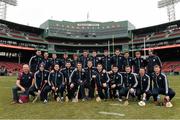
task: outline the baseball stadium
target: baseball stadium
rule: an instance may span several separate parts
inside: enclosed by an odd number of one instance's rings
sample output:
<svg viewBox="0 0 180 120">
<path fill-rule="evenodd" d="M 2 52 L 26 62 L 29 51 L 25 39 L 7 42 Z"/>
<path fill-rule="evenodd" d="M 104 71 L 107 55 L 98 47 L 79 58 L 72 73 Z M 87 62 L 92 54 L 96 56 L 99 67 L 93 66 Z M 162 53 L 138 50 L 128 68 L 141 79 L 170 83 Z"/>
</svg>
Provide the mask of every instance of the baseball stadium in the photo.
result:
<svg viewBox="0 0 180 120">
<path fill-rule="evenodd" d="M 0 19 L 0 119 L 179 119 L 180 105 L 180 90 L 179 86 L 180 82 L 180 20 L 172 20 L 169 16 L 169 22 L 141 28 L 136 28 L 134 24 L 129 21 L 120 21 L 100 22 L 88 20 L 76 22 L 59 20 L 48 19 L 42 23 L 37 27 L 21 24 L 13 21 L 7 20 L 5 18 Z M 148 94 L 147 90 L 138 97 L 138 86 L 144 87 L 138 77 L 142 78 L 139 71 L 147 71 L 147 75 L 151 82 L 155 82 L 156 89 L 161 89 L 161 84 L 163 90 L 159 90 L 158 97 L 153 94 L 154 87 L 147 88 L 151 92 L 151 97 L 147 98 Z M 126 86 L 126 80 L 129 81 L 129 75 L 134 76 L 137 81 L 137 87 L 134 83 L 134 86 L 129 85 L 127 92 L 124 96 L 117 92 L 121 88 L 117 87 L 120 83 L 116 84 L 118 77 L 122 77 L 122 87 Z M 28 75 L 32 73 L 32 84 L 28 91 L 23 93 L 22 79 L 26 78 L 25 71 L 25 66 L 30 69 Z M 85 87 L 83 78 L 88 81 L 89 77 L 88 67 L 91 62 L 94 67 L 90 76 L 91 80 L 97 79 L 89 87 Z M 137 74 L 136 71 L 136 62 L 129 63 L 135 61 L 137 53 L 140 53 L 145 65 L 139 66 Z M 159 7 L 173 5 L 179 2 L 178 0 L 163 0 L 159 2 Z M 16 6 L 16 0 L 0 0 L 0 8 L 3 3 Z M 36 83 L 41 75 L 41 67 L 47 71 L 49 78 L 46 74 L 40 79 L 42 80 L 38 89 L 38 83 Z M 118 50 L 122 58 L 122 66 L 117 63 L 120 62 L 113 59 Z M 74 68 L 72 69 L 71 74 L 66 77 L 67 64 L 71 64 Z M 47 63 L 43 61 L 45 53 L 48 54 L 49 66 L 46 70 Z M 84 59 L 84 51 L 89 55 L 85 66 Z M 80 78 L 77 76 L 80 65 L 82 68 L 82 73 Z M 106 65 L 102 63 L 106 51 L 107 55 Z M 59 63 L 53 63 L 52 56 L 56 56 Z M 27 100 L 20 100 L 21 95 L 28 96 Z M 56 79 L 60 79 L 62 73 L 62 83 L 56 83 Z M 166 5 L 161 5 L 163 1 L 172 1 Z M 152 62 L 149 57 L 151 52 L 153 52 L 153 57 Z M 106 82 L 102 82 L 107 78 L 100 79 L 106 75 L 108 76 Z M 77 63 L 73 64 L 75 55 L 77 58 Z M 19 94 L 17 102 L 16 100 L 15 92 Z M 110 90 L 109 96 L 106 97 L 106 91 Z M 160 73 L 156 75 L 156 69 L 160 69 Z M 19 87 L 17 91 L 14 91 L 14 86 Z M 149 73 L 149 64 L 153 71 Z M 56 89 L 56 84 L 61 84 L 59 88 Z M 40 57 L 36 59 L 38 52 L 40 52 Z M 94 64 L 94 53 L 97 57 Z M 129 55 L 127 61 L 125 59 L 127 54 Z M 119 73 L 114 72 L 117 67 Z M 100 68 L 104 68 L 99 74 Z M 131 73 L 127 73 L 129 67 Z M 64 60 L 67 55 L 68 61 Z M 55 78 L 55 85 L 52 83 Z M 52 77 L 58 73 L 57 77 Z M 115 83 L 111 83 L 115 78 Z M 105 96 L 101 97 L 101 92 Z M 100 83 L 96 82 L 99 78 Z M 63 92 L 60 88 L 64 88 Z M 91 89 L 93 93 L 91 97 Z M 165 93 L 161 91 L 169 91 Z M 153 97 L 157 97 L 158 101 Z M 64 100 L 67 96 L 68 100 Z M 128 104 L 124 104 L 128 100 Z M 142 106 L 139 102 L 143 102 Z M 38 61 L 41 57 L 41 62 Z M 113 93 L 114 88 L 116 93 Z M 48 89 L 47 96 L 45 95 Z M 170 103 L 170 106 L 165 103 Z M 56 71 L 56 66 L 58 70 Z M 158 104 L 153 103 L 158 102 Z"/>
</svg>

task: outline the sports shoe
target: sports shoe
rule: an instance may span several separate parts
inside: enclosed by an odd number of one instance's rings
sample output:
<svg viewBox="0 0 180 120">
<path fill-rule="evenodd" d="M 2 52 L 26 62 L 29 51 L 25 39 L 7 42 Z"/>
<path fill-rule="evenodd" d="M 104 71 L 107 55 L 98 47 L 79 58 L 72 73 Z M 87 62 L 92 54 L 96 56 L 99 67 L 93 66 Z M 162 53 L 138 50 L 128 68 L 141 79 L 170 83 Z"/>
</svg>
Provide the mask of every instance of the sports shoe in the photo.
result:
<svg viewBox="0 0 180 120">
<path fill-rule="evenodd" d="M 77 102 L 78 102 L 74 97 L 72 100 L 72 102 L 76 103 Z"/>
<path fill-rule="evenodd" d="M 47 103 L 48 101 L 46 99 L 42 102 Z"/>
<path fill-rule="evenodd" d="M 118 98 L 118 101 L 121 102 L 122 102 L 122 99 Z"/>
<path fill-rule="evenodd" d="M 82 100 L 84 103 L 85 99 L 85 98 L 83 98 Z"/>
<path fill-rule="evenodd" d="M 64 97 L 61 97 L 61 101 L 64 101 Z"/>
<path fill-rule="evenodd" d="M 60 98 L 58 96 L 56 99 L 57 102 L 60 102 Z"/>
<path fill-rule="evenodd" d="M 19 102 L 15 101 L 12 101 L 11 104 L 17 104 Z"/>
<path fill-rule="evenodd" d="M 69 102 L 69 99 L 67 95 L 65 98 L 65 102 Z"/>
</svg>

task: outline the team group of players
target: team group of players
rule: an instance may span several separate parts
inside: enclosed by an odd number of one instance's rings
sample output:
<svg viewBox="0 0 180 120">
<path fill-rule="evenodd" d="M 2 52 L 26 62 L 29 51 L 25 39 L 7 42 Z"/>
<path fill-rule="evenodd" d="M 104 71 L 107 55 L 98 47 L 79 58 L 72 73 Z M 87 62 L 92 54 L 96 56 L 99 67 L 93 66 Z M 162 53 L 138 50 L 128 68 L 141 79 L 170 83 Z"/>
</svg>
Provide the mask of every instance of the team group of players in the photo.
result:
<svg viewBox="0 0 180 120">
<path fill-rule="evenodd" d="M 57 58 L 57 54 L 52 54 L 52 58 L 49 58 L 47 51 L 41 56 L 41 51 L 37 51 L 35 56 L 30 59 L 29 64 L 23 65 L 23 71 L 19 75 L 17 79 L 16 86 L 12 88 L 13 96 L 13 102 L 16 103 L 20 102 L 19 97 L 18 91 L 24 92 L 28 95 L 33 95 L 35 100 L 36 96 L 40 96 L 40 100 L 47 104 L 48 100 L 48 93 L 51 93 L 56 101 L 59 102 L 72 100 L 72 102 L 77 102 L 78 98 L 84 101 L 89 100 L 94 98 L 98 98 L 97 101 L 111 99 L 117 99 L 118 101 L 122 101 L 124 97 L 128 99 L 130 95 L 132 98 L 136 98 L 140 101 L 144 103 L 149 100 L 150 97 L 153 96 L 154 102 L 158 105 L 158 97 L 160 94 L 164 95 L 164 104 L 170 107 L 172 107 L 171 99 L 175 96 L 175 92 L 169 87 L 168 81 L 166 75 L 161 72 L 162 65 L 160 60 L 158 56 L 154 55 L 152 51 L 149 51 L 149 54 L 147 58 L 142 58 L 140 51 L 135 52 L 135 58 L 130 57 L 128 52 L 125 52 L 122 56 L 119 49 L 116 49 L 114 55 L 110 57 L 107 50 L 104 50 L 104 55 L 101 57 L 97 57 L 97 52 L 93 50 L 91 58 L 88 53 L 88 51 L 84 50 L 81 56 L 74 54 L 72 59 L 69 59 L 68 54 L 65 53 L 61 59 Z"/>
</svg>

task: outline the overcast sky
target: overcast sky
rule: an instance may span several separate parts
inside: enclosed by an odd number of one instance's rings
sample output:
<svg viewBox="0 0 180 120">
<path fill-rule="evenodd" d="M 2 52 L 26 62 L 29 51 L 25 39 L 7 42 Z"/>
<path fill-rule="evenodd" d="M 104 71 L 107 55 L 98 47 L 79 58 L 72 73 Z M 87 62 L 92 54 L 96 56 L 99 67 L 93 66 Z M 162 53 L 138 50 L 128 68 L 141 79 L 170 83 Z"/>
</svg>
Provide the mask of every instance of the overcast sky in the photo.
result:
<svg viewBox="0 0 180 120">
<path fill-rule="evenodd" d="M 89 11 L 89 20 L 92 21 L 106 22 L 109 21 L 117 21 L 128 20 L 138 28 L 150 26 L 168 22 L 167 12 L 167 8 L 158 9 L 157 6 L 157 2 L 160 0 L 18 0 L 18 6 L 14 7 L 12 6 L 8 6 L 7 15 L 7 20 L 27 25 L 38 27 L 44 22 L 49 19 L 59 20 L 74 21 L 86 21 L 87 19 L 87 14 Z M 175 5 L 176 11 L 176 19 L 180 21 L 180 3 Z"/>
</svg>

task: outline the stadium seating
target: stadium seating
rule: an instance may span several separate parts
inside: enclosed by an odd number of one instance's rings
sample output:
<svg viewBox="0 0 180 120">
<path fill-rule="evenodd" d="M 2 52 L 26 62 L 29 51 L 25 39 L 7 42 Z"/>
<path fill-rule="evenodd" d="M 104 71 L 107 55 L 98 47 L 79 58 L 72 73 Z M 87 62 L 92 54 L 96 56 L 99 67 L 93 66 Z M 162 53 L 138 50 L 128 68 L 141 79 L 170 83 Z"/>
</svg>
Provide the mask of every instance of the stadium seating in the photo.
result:
<svg viewBox="0 0 180 120">
<path fill-rule="evenodd" d="M 156 32 L 158 33 L 154 33 L 154 35 L 150 37 L 149 41 L 150 40 L 158 39 L 165 38 L 167 34 L 166 32 Z"/>
<path fill-rule="evenodd" d="M 25 36 L 27 36 L 27 39 L 32 40 L 39 41 L 43 41 L 42 37 L 36 34 L 32 33 L 29 33 Z"/>
<path fill-rule="evenodd" d="M 27 33 L 16 30 L 15 30 L 9 29 L 11 30 L 7 30 L 9 31 L 7 32 L 1 30 L 0 32 L 0 36 L 7 36 L 15 38 L 31 40 L 38 41 L 43 41 L 43 38 L 39 35 L 32 33 Z"/>
<path fill-rule="evenodd" d="M 180 29 L 174 29 L 176 30 L 166 31 L 162 31 L 149 34 L 137 35 L 134 36 L 134 42 L 143 42 L 145 37 L 147 41 L 148 40 L 153 40 L 165 38 L 170 37 L 180 36 Z"/>
<path fill-rule="evenodd" d="M 176 61 L 174 62 L 164 62 L 163 65 L 162 71 L 165 72 L 180 72 L 180 61 Z"/>
<path fill-rule="evenodd" d="M 145 38 L 149 35 L 147 34 L 143 35 L 134 36 L 134 40 L 132 41 L 137 42 L 143 42 L 144 41 L 144 37 Z"/>
<path fill-rule="evenodd" d="M 25 37 L 23 33 L 19 31 L 14 30 L 10 30 L 9 35 L 12 37 L 16 38 L 25 39 Z"/>
<path fill-rule="evenodd" d="M 169 37 L 178 36 L 180 35 L 180 29 L 175 29 L 177 30 L 173 30 L 171 34 L 170 33 Z"/>
<path fill-rule="evenodd" d="M 7 69 L 8 73 L 14 74 L 18 72 L 19 70 L 20 72 L 22 68 L 22 64 L 15 63 L 13 62 L 0 62 L 0 66 L 5 66 Z"/>
<path fill-rule="evenodd" d="M 0 31 L 0 36 L 7 36 L 7 35 L 4 31 Z"/>
</svg>

